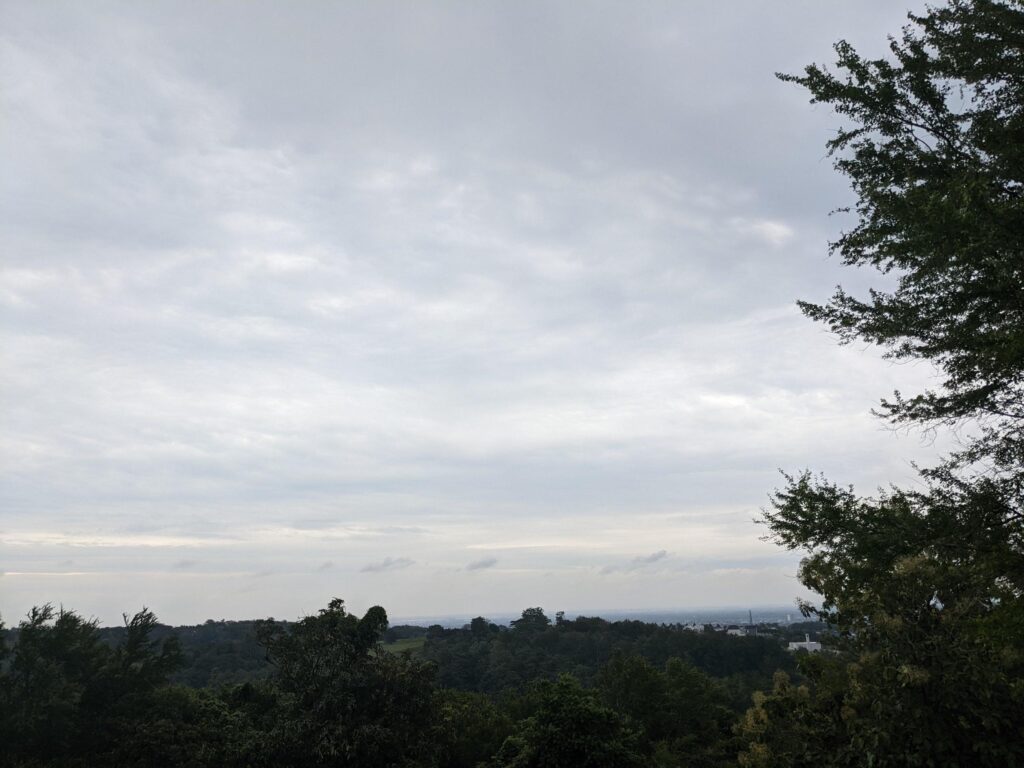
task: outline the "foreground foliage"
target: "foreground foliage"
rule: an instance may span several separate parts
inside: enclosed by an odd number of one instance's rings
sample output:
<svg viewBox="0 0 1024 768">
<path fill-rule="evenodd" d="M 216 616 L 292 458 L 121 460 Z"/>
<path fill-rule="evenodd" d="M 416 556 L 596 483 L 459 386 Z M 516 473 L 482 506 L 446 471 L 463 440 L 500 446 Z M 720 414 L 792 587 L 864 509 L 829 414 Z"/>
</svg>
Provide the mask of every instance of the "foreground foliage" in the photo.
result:
<svg viewBox="0 0 1024 768">
<path fill-rule="evenodd" d="M 896 426 L 968 426 L 960 448 L 936 468 L 922 470 L 919 488 L 886 490 L 869 499 L 809 473 L 789 478 L 764 516 L 774 541 L 808 553 L 799 573 L 804 584 L 824 597 L 820 608 L 806 608 L 838 629 L 837 654 L 806 662 L 807 685 L 795 685 L 782 676 L 746 717 L 741 731 L 748 744 L 740 762 L 750 766 L 1003 766 L 1024 764 L 1024 4 L 1018 0 L 956 0 L 917 18 L 891 44 L 892 60 L 863 60 L 847 42 L 836 46 L 840 76 L 813 65 L 801 76 L 784 76 L 853 121 L 829 145 L 858 196 L 857 225 L 832 246 L 847 265 L 868 265 L 895 276 L 897 287 L 858 299 L 839 289 L 828 305 L 801 303 L 808 316 L 828 324 L 845 341 L 865 340 L 884 346 L 890 357 L 930 361 L 941 377 L 941 387 L 908 397 L 898 394 L 883 403 L 879 414 Z"/>
<path fill-rule="evenodd" d="M 123 629 L 102 631 L 75 613 L 46 607 L 34 610 L 13 633 L 0 632 L 0 766 L 370 766 L 473 768 L 479 766 L 732 766 L 736 748 L 732 730 L 755 689 L 779 666 L 796 673 L 790 656 L 781 650 L 782 639 L 729 637 L 724 633 L 703 634 L 633 621 L 609 622 L 589 617 L 551 623 L 539 608 L 528 609 L 509 629 L 478 618 L 462 629 L 430 628 L 421 654 L 386 651 L 385 638 L 415 634 L 417 628 L 405 627 L 389 635 L 386 612 L 377 606 L 358 618 L 339 600 L 295 623 L 268 621 L 247 623 L 268 667 L 243 683 L 193 689 L 173 682 L 189 670 L 177 636 L 146 610 L 126 620 Z M 222 651 L 237 651 L 243 670 L 249 667 L 252 654 L 235 630 L 206 625 Z M 191 659 L 205 669 L 211 652 L 193 650 Z M 438 685 L 438 676 L 461 682 L 463 690 Z M 183 628 L 194 643 L 196 628 Z"/>
<path fill-rule="evenodd" d="M 72 612 L 45 607 L 34 610 L 18 627 L 16 640 L 0 670 L 0 766 L 224 766 L 411 765 L 434 727 L 434 674 L 428 664 L 381 652 L 378 645 L 388 622 L 382 608 L 373 608 L 360 620 L 346 612 L 341 601 L 333 601 L 326 609 L 293 625 L 264 622 L 260 637 L 275 671 L 270 679 L 214 691 L 173 685 L 168 678 L 184 662 L 176 637 L 152 638 L 157 625 L 153 614 L 145 610 L 128 619 L 116 645 L 103 643 L 96 625 Z"/>
</svg>

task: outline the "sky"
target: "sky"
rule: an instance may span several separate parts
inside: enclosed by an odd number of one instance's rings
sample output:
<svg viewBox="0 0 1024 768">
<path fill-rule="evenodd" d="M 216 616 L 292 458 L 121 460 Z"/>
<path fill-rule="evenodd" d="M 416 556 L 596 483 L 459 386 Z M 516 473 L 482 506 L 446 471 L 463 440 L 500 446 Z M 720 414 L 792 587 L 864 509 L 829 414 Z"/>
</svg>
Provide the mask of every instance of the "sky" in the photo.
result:
<svg viewBox="0 0 1024 768">
<path fill-rule="evenodd" d="M 825 300 L 838 282 L 858 292 L 881 282 L 830 259 L 827 243 L 854 220 L 831 212 L 855 199 L 823 148 L 843 120 L 773 74 L 833 61 L 831 45 L 844 37 L 865 53 L 880 55 L 908 9 L 890 0 L 697 3 L 527 2 L 2 2 L 0 34 L 0 618 L 12 625 L 34 604 L 58 603 L 110 625 L 146 605 L 167 623 L 309 614 L 338 595 L 356 612 L 379 603 L 394 617 L 511 613 L 537 604 L 550 612 L 781 605 L 809 596 L 795 578 L 800 556 L 768 542 L 755 520 L 786 472 L 812 469 L 867 494 L 888 483 L 915 484 L 912 461 L 933 461 L 942 445 L 919 434 L 893 433 L 869 412 L 891 390 L 914 391 L 935 379 L 927 365 L 894 365 L 869 345 L 844 346 L 798 312 L 796 299 Z"/>
</svg>

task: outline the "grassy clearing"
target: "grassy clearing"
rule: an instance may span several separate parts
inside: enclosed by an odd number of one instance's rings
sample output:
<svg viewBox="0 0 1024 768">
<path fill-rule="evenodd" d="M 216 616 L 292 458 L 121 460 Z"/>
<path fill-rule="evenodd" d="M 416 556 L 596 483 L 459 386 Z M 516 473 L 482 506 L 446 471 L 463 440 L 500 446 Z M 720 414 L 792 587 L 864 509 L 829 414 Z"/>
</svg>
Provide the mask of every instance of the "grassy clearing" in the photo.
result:
<svg viewBox="0 0 1024 768">
<path fill-rule="evenodd" d="M 407 650 L 413 653 L 418 653 L 424 644 L 426 637 L 419 637 L 417 638 L 407 638 L 398 640 L 392 643 L 384 643 L 383 648 L 388 651 L 394 653 L 399 653 Z"/>
</svg>

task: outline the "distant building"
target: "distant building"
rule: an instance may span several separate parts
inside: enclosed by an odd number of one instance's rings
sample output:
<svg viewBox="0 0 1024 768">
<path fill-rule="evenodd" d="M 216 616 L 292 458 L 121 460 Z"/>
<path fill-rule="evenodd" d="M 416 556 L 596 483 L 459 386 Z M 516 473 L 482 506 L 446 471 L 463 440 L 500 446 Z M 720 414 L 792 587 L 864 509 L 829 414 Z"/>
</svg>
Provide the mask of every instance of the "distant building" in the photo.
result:
<svg viewBox="0 0 1024 768">
<path fill-rule="evenodd" d="M 757 627 L 751 623 L 747 625 L 729 625 L 724 629 L 728 635 L 735 636 L 757 636 Z"/>
<path fill-rule="evenodd" d="M 822 647 L 820 642 L 814 641 L 810 641 L 808 634 L 805 634 L 805 641 L 788 642 L 788 651 L 797 651 L 802 650 L 810 652 L 816 652 L 821 651 Z"/>
</svg>

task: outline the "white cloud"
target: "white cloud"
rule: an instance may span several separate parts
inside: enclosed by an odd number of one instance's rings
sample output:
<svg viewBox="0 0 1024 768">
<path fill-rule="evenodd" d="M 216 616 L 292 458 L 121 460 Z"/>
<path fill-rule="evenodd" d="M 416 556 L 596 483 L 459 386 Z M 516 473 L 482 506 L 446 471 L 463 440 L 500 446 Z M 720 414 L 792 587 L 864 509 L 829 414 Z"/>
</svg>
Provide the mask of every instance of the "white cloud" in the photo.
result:
<svg viewBox="0 0 1024 768">
<path fill-rule="evenodd" d="M 903 456 L 939 452 L 882 433 L 866 412 L 886 390 L 927 382 L 929 370 L 880 364 L 874 351 L 837 347 L 793 309 L 794 298 L 824 296 L 843 276 L 823 258 L 832 223 L 824 215 L 849 197 L 819 155 L 832 118 L 811 112 L 770 73 L 826 56 L 838 36 L 884 40 L 902 14 L 880 0 L 854 9 L 767 9 L 751 2 L 733 14 L 680 5 L 638 15 L 609 3 L 584 14 L 551 5 L 537 18 L 485 4 L 472 7 L 294 6 L 282 15 L 242 4 L 117 3 L 86 9 L 19 3 L 7 9 L 0 37 L 0 109 L 10 117 L 1 133 L 0 396 L 4 402 L 1 558 L 17 586 L 0 597 L 4 615 L 56 598 L 109 620 L 144 602 L 172 621 L 313 611 L 343 583 L 353 598 L 408 614 L 444 612 L 449 602 L 513 611 L 549 595 L 569 609 L 607 600 L 625 608 L 663 594 L 683 603 L 747 589 L 748 600 L 779 601 L 799 588 L 776 574 L 759 581 L 733 571 L 774 550 L 750 522 L 783 468 L 816 467 L 870 487 L 913 474 Z M 73 547 L 76 578 L 49 579 Z"/>
</svg>

